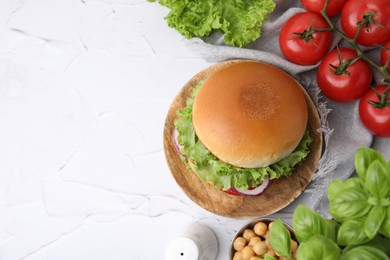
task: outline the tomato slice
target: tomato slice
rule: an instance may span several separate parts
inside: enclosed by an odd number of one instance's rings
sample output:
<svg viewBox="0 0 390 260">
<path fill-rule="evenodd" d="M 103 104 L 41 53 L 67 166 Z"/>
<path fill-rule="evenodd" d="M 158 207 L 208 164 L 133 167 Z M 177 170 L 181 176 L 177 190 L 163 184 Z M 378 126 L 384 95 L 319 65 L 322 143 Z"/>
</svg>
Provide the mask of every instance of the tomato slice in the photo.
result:
<svg viewBox="0 0 390 260">
<path fill-rule="evenodd" d="M 236 188 L 232 187 L 231 188 L 227 190 L 223 190 L 225 193 L 236 196 L 242 196 L 244 195 L 240 193 Z"/>
</svg>

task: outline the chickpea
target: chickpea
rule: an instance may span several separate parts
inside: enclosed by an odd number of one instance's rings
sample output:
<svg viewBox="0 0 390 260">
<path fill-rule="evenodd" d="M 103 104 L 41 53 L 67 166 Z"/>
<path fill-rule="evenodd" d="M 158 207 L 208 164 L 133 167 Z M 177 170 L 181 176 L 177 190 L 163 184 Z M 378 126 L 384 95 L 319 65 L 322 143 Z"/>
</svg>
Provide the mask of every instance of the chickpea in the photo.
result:
<svg viewBox="0 0 390 260">
<path fill-rule="evenodd" d="M 255 252 L 253 251 L 252 247 L 248 246 L 246 246 L 240 251 L 242 252 L 243 260 L 249 260 L 251 257 L 255 256 Z"/>
<path fill-rule="evenodd" d="M 259 256 L 261 256 L 265 254 L 268 250 L 268 248 L 264 241 L 261 241 L 257 243 L 253 246 L 253 251 Z"/>
<path fill-rule="evenodd" d="M 297 258 L 297 249 L 296 251 L 292 253 L 293 259 L 296 260 Z"/>
<path fill-rule="evenodd" d="M 298 245 L 296 241 L 292 239 L 291 240 L 291 251 L 294 252 L 297 250 Z"/>
<path fill-rule="evenodd" d="M 273 248 L 268 248 L 268 251 L 265 253 L 271 255 L 272 256 L 276 256 L 276 254 Z"/>
<path fill-rule="evenodd" d="M 233 260 L 243 260 L 243 256 L 241 251 L 238 251 L 234 253 Z"/>
<path fill-rule="evenodd" d="M 287 257 L 279 256 L 279 258 L 277 259 L 282 260 L 289 260 L 289 258 Z"/>
<path fill-rule="evenodd" d="M 270 242 L 270 237 L 267 237 L 264 241 L 266 245 L 268 248 L 272 248 L 272 246 Z"/>
<path fill-rule="evenodd" d="M 242 236 L 249 242 L 251 238 L 255 237 L 256 236 L 255 232 L 251 229 L 247 228 L 249 229 L 245 229 Z"/>
<path fill-rule="evenodd" d="M 270 222 L 268 225 L 268 229 L 271 230 L 272 228 L 273 222 Z"/>
<path fill-rule="evenodd" d="M 258 256 L 254 256 L 249 259 L 251 260 L 263 260 L 265 259 Z"/>
<path fill-rule="evenodd" d="M 245 246 L 247 242 L 245 238 L 241 237 L 238 237 L 234 240 L 233 245 L 234 249 L 237 251 L 241 251 Z"/>
<path fill-rule="evenodd" d="M 258 242 L 262 241 L 260 237 L 256 236 L 252 238 L 251 238 L 248 245 L 251 246 L 253 246 Z"/>
<path fill-rule="evenodd" d="M 256 223 L 253 229 L 256 234 L 260 236 L 263 236 L 267 231 L 267 225 L 263 222 L 259 222 L 257 223 Z"/>
</svg>

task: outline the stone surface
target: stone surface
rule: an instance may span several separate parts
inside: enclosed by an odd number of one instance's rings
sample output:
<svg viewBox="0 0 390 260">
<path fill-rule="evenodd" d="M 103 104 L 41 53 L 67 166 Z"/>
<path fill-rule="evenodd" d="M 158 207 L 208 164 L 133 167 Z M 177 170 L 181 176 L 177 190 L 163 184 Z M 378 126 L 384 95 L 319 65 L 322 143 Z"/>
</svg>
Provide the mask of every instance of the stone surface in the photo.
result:
<svg viewBox="0 0 390 260">
<path fill-rule="evenodd" d="M 159 5 L 140 0 L 0 0 L 0 259 L 8 260 L 63 259 L 163 259 L 164 251 L 169 241 L 178 236 L 189 223 L 198 222 L 209 226 L 215 233 L 219 242 L 218 260 L 228 259 L 230 241 L 247 220 L 235 220 L 214 215 L 202 209 L 187 198 L 174 181 L 165 161 L 162 138 L 165 117 L 172 100 L 183 85 L 194 75 L 211 64 L 186 47 L 186 40 L 166 25 L 164 18 L 168 10 Z M 291 217 L 291 210 L 287 209 L 277 216 Z"/>
</svg>

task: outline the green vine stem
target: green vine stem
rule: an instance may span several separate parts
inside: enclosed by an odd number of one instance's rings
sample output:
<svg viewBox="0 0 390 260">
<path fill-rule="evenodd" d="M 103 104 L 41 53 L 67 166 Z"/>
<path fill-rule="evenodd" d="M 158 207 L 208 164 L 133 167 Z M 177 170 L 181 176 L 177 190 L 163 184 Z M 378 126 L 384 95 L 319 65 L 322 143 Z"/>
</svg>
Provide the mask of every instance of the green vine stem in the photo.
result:
<svg viewBox="0 0 390 260">
<path fill-rule="evenodd" d="M 367 62 L 370 66 L 376 70 L 381 74 L 383 78 L 383 83 L 388 86 L 381 96 L 380 100 L 388 100 L 390 97 L 390 73 L 387 68 L 390 64 L 390 59 L 386 61 L 386 63 L 382 66 L 378 64 L 371 59 L 365 54 L 357 43 L 357 39 L 360 32 L 363 28 L 365 26 L 369 23 L 373 23 L 373 18 L 372 14 L 365 15 L 363 21 L 359 23 L 358 29 L 354 38 L 350 38 L 342 31 L 335 27 L 328 15 L 326 13 L 327 8 L 329 0 L 326 0 L 323 9 L 321 10 L 321 14 L 324 18 L 330 27 L 330 29 L 340 36 L 349 43 L 352 48 L 357 52 L 359 58 Z"/>
</svg>

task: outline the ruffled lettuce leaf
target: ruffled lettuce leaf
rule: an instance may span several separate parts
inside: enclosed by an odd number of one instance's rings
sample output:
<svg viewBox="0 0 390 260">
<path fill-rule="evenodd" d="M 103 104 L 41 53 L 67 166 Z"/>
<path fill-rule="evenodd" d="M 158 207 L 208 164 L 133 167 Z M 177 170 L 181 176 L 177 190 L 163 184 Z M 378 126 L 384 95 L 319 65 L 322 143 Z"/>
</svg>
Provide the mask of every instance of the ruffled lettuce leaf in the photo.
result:
<svg viewBox="0 0 390 260">
<path fill-rule="evenodd" d="M 165 18 L 168 24 L 168 26 L 175 29 L 187 38 L 208 36 L 214 31 L 219 31 L 223 33 L 225 42 L 231 45 L 241 47 L 259 38 L 261 34 L 261 27 L 263 22 L 267 19 L 269 14 L 275 9 L 275 2 L 272 0 L 199 0 L 195 1 L 191 0 L 147 0 L 150 2 L 157 2 L 171 10 Z"/>
<path fill-rule="evenodd" d="M 202 83 L 201 81 L 193 90 L 190 98 L 188 99 L 185 107 L 177 112 L 178 118 L 174 123 L 175 127 L 178 132 L 178 143 L 183 147 L 181 152 L 187 156 L 182 158 L 185 161 L 191 161 L 194 165 L 196 173 L 203 181 L 211 183 L 218 189 L 226 190 L 232 187 L 239 189 L 247 189 L 259 185 L 264 179 L 268 175 L 270 179 L 277 179 L 283 176 L 290 176 L 294 169 L 294 167 L 304 160 L 310 152 L 309 147 L 312 142 L 312 139 L 307 131 L 297 147 L 289 156 L 277 162 L 266 167 L 252 168 L 240 168 L 226 163 L 220 160 L 209 151 L 199 140 L 195 133 L 192 122 L 192 110 L 195 97 Z"/>
</svg>

